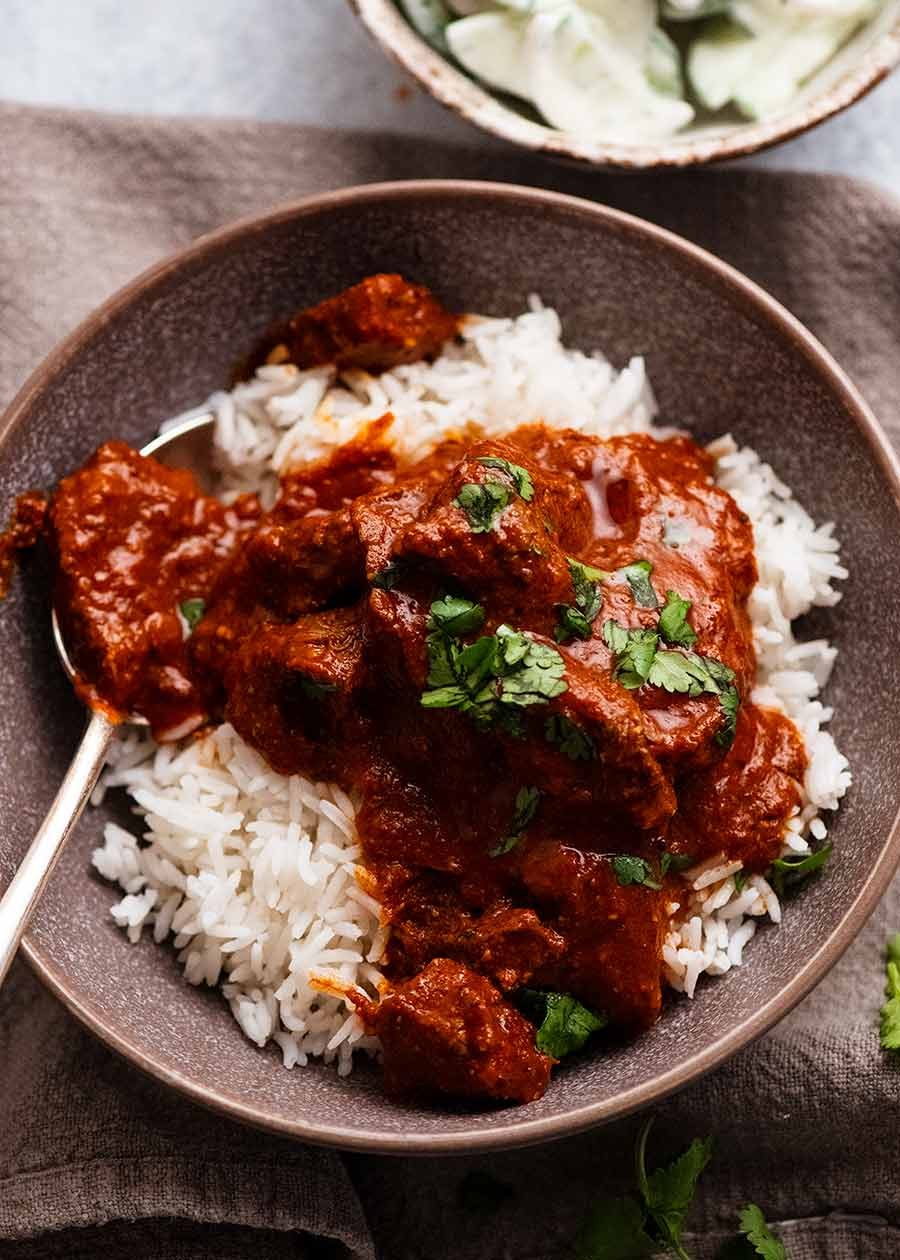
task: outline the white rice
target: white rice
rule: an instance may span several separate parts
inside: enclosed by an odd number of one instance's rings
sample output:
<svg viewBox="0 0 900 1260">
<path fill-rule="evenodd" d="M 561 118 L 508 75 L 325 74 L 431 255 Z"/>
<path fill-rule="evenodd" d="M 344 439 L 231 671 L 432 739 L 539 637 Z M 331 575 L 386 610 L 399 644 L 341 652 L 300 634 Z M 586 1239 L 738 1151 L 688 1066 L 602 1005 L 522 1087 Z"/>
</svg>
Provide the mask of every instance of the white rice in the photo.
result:
<svg viewBox="0 0 900 1260">
<path fill-rule="evenodd" d="M 384 980 L 377 966 L 386 941 L 377 902 L 357 884 L 354 804 L 337 786 L 277 774 L 225 724 L 198 741 L 161 747 L 132 731 L 117 743 L 94 801 L 112 786 L 126 787 L 143 822 L 143 842 L 110 823 L 93 864 L 126 893 L 111 912 L 133 941 L 148 927 L 159 942 L 171 935 L 187 980 L 221 986 L 242 1031 L 258 1045 L 276 1042 L 288 1067 L 318 1055 L 348 1073 L 355 1050 L 376 1051 L 347 999 L 323 991 L 320 985 L 357 986 L 374 996 Z M 599 354 L 588 356 L 563 346 L 558 315 L 532 298 L 529 311 L 515 319 L 467 318 L 460 344 L 450 344 L 435 362 L 399 367 L 376 378 L 359 371 L 268 366 L 229 393 L 219 392 L 190 414 L 215 414 L 215 449 L 225 497 L 253 488 L 274 500 L 279 473 L 320 460 L 388 411 L 394 416 L 387 439 L 402 458 L 414 458 L 474 423 L 493 437 L 533 421 L 601 436 L 654 431 L 655 401 L 640 357 L 619 373 Z M 845 576 L 831 522 L 817 527 L 768 465 L 726 436 L 712 444 L 718 484 L 729 490 L 753 523 L 760 577 L 749 603 L 759 667 L 753 700 L 787 712 L 804 736 L 809 760 L 801 807 L 786 825 L 784 852 L 803 853 L 828 835 L 821 811 L 835 809 L 851 783 L 849 767 L 824 726 L 833 714 L 818 698 L 831 673 L 837 651 L 825 640 L 797 643 L 790 622 L 817 606 L 832 606 L 841 597 L 832 584 Z M 741 887 L 741 865 L 718 856 L 682 874 L 683 892 L 668 906 L 671 925 L 663 947 L 664 974 L 672 987 L 692 997 L 700 975 L 721 975 L 739 965 L 761 919 L 780 921 L 782 907 L 767 880 L 752 874 Z"/>
</svg>

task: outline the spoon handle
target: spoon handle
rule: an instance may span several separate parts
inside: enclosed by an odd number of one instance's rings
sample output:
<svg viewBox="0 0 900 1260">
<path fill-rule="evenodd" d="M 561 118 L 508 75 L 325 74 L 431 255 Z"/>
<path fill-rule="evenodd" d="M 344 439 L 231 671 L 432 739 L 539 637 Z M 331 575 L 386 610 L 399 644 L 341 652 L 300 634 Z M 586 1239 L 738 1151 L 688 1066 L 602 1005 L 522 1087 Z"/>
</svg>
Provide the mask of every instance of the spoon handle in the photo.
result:
<svg viewBox="0 0 900 1260">
<path fill-rule="evenodd" d="M 77 822 L 91 794 L 103 767 L 107 749 L 116 728 L 104 715 L 93 712 L 80 745 L 45 818 L 11 882 L 0 900 L 0 985 L 2 985 L 34 908 L 66 840 Z"/>
</svg>

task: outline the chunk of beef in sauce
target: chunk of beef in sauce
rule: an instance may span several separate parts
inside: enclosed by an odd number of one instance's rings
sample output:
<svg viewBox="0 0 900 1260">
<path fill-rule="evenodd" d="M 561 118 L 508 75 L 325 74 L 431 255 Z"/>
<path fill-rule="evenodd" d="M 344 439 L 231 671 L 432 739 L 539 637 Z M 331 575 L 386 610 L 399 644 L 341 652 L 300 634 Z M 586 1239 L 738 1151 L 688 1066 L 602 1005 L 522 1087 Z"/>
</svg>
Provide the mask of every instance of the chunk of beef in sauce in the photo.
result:
<svg viewBox="0 0 900 1260">
<path fill-rule="evenodd" d="M 317 778 L 353 779 L 350 763 L 355 746 L 365 737 L 357 710 L 357 697 L 362 682 L 365 629 L 359 606 L 305 615 L 289 626 L 267 626 L 248 636 L 227 667 L 225 682 L 228 695 L 225 715 L 242 737 L 260 750 L 275 770 L 288 775 L 300 769 Z"/>
<path fill-rule="evenodd" d="M 605 646 L 599 638 L 603 622 L 609 618 L 624 626 L 655 629 L 659 612 L 638 605 L 627 582 L 618 571 L 635 560 L 647 560 L 652 566 L 650 580 L 661 607 L 670 589 L 691 602 L 690 625 L 698 636 L 693 650 L 733 668 L 742 695 L 751 688 L 756 666 L 745 602 L 756 580 L 752 527 L 730 496 L 712 483 L 712 459 L 690 439 L 678 437 L 662 441 L 640 434 L 614 438 L 598 444 L 568 434 L 536 436 L 536 458 L 580 472 L 593 509 L 593 543 L 578 557 L 614 576 L 603 584 L 603 605 L 591 643 L 575 643 L 571 650 L 588 664 L 606 664 Z M 637 695 L 652 752 L 674 773 L 718 759 L 720 752 L 715 738 L 721 728 L 721 710 L 715 696 L 688 697 L 646 685 Z"/>
<path fill-rule="evenodd" d="M 763 872 L 780 853 L 786 819 L 801 802 L 801 781 L 808 762 L 801 736 L 791 720 L 774 710 L 744 705 L 738 715 L 735 739 L 723 758 L 717 763 L 685 779 L 679 786 L 679 809 L 671 824 L 669 848 L 699 861 L 722 852 L 724 838 L 729 859 L 742 861 L 748 869 Z"/>
<path fill-rule="evenodd" d="M 255 498 L 245 498 L 230 508 L 202 494 L 192 473 L 167 467 L 117 441 L 104 444 L 84 467 L 59 483 L 48 518 L 57 561 L 56 605 L 72 657 L 91 694 L 119 713 L 139 712 L 149 720 L 157 738 L 175 739 L 203 722 L 207 709 L 191 676 L 179 604 L 188 599 L 207 599 L 219 574 L 259 515 Z"/>
<path fill-rule="evenodd" d="M 497 990 L 487 979 L 458 962 L 437 957 L 410 980 L 397 983 L 374 1010 L 370 1023 L 383 1046 L 385 1087 L 396 1095 L 427 1093 L 520 1102 L 534 1101 L 545 1093 L 553 1061 L 535 1048 L 534 1028 Z"/>
<path fill-rule="evenodd" d="M 447 311 L 427 288 L 407 281 L 397 274 L 376 274 L 337 295 L 299 313 L 270 333 L 263 348 L 263 356 L 270 362 L 291 362 L 302 368 L 334 363 L 341 369 L 360 368 L 370 372 L 379 372 L 400 364 L 411 363 L 438 353 L 444 343 L 457 335 L 459 319 Z"/>
</svg>

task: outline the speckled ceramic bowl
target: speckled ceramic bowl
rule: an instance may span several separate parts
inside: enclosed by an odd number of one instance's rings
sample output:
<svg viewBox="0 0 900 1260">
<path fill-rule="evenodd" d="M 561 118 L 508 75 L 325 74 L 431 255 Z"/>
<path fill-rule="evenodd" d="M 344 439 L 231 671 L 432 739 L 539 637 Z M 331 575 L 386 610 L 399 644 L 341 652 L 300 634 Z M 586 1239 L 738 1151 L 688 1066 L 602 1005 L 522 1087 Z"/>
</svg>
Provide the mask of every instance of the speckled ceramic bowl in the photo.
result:
<svg viewBox="0 0 900 1260">
<path fill-rule="evenodd" d="M 821 978 L 853 938 L 888 882 L 900 852 L 896 823 L 900 799 L 899 672 L 880 672 L 878 704 L 860 704 L 871 685 L 871 661 L 883 655 L 885 628 L 900 622 L 900 479 L 896 462 L 867 407 L 832 359 L 794 319 L 750 282 L 699 249 L 637 219 L 564 196 L 509 186 L 437 183 L 372 186 L 323 196 L 222 230 L 150 270 L 102 306 L 39 368 L 7 413 L 0 429 L 0 464 L 5 508 L 17 489 L 51 485 L 109 436 L 143 444 L 162 421 L 226 383 L 232 365 L 271 321 L 378 270 L 396 270 L 431 286 L 452 308 L 502 314 L 518 313 L 532 290 L 559 309 L 568 341 L 585 348 L 603 347 L 617 365 L 642 352 L 666 417 L 688 422 L 701 440 L 729 429 L 768 458 L 820 520 L 836 516 L 851 574 L 840 607 L 817 616 L 814 629 L 833 636 L 841 652 L 828 700 L 837 710 L 832 729 L 855 768 L 856 782 L 831 832 L 837 855 L 825 873 L 792 903 L 780 929 L 762 929 L 740 970 L 703 986 L 694 1002 L 672 1001 L 657 1027 L 630 1046 L 579 1058 L 560 1069 L 544 1099 L 519 1108 L 431 1109 L 389 1101 L 370 1066 L 343 1081 L 322 1065 L 287 1073 L 276 1050 L 259 1050 L 243 1037 L 218 992 L 188 986 L 169 947 L 130 944 L 109 918 L 114 891 L 90 871 L 90 853 L 107 818 L 125 814 L 121 800 L 87 812 L 51 880 L 23 946 L 26 956 L 47 985 L 103 1040 L 164 1082 L 233 1117 L 306 1140 L 360 1149 L 434 1153 L 516 1145 L 561 1136 L 647 1105 L 711 1069 L 772 1025 Z M 53 654 L 45 575 L 31 566 L 0 613 L 0 887 L 8 880 L 56 789 L 85 721 Z"/>
<path fill-rule="evenodd" d="M 349 0 L 360 19 L 376 41 L 438 101 L 478 128 L 528 150 L 602 167 L 629 169 L 657 169 L 689 167 L 748 155 L 794 137 L 843 110 L 878 84 L 900 61 L 900 0 L 889 0 L 880 14 L 861 30 L 827 65 L 814 75 L 785 110 L 764 122 L 748 122 L 736 116 L 701 120 L 670 139 L 644 143 L 613 143 L 587 140 L 543 124 L 525 107 L 519 109 L 512 97 L 493 94 L 430 47 L 408 23 L 393 0 Z"/>
</svg>

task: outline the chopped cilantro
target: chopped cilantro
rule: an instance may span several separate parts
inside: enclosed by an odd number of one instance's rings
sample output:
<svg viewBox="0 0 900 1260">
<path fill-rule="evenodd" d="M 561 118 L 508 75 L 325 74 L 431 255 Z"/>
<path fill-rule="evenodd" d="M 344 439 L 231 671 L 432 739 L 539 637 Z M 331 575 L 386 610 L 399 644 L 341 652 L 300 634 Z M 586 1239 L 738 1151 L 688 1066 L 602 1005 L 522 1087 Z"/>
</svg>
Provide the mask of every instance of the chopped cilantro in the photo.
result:
<svg viewBox="0 0 900 1260">
<path fill-rule="evenodd" d="M 661 884 L 653 878 L 653 873 L 649 864 L 642 858 L 631 855 L 624 854 L 614 856 L 611 861 L 618 883 L 622 886 L 641 885 L 654 890 L 661 889 Z"/>
<path fill-rule="evenodd" d="M 489 856 L 494 857 L 502 856 L 515 848 L 524 837 L 525 831 L 535 816 L 540 798 L 540 790 L 535 787 L 523 787 L 518 791 L 515 802 L 515 810 L 508 833 L 489 852 Z"/>
<path fill-rule="evenodd" d="M 485 615 L 482 606 L 462 597 L 444 596 L 431 604 L 427 628 L 432 631 L 439 630 L 450 636 L 461 636 L 479 630 L 484 623 Z"/>
<path fill-rule="evenodd" d="M 717 743 L 724 748 L 730 747 L 735 735 L 740 696 L 734 683 L 735 675 L 731 668 L 713 658 L 700 656 L 690 651 L 659 648 L 659 635 L 648 629 L 626 628 L 611 619 L 603 624 L 603 639 L 616 655 L 615 676 L 624 687 L 634 690 L 648 683 L 671 692 L 697 696 L 706 692 L 718 697 L 724 720 L 715 737 Z"/>
<path fill-rule="evenodd" d="M 659 608 L 659 602 L 650 580 L 653 565 L 649 561 L 641 560 L 626 566 L 620 571 L 622 576 L 627 580 L 636 604 L 641 607 L 655 610 Z"/>
<path fill-rule="evenodd" d="M 675 873 L 679 873 L 689 868 L 695 864 L 696 858 L 690 855 L 678 854 L 666 850 L 662 853 L 660 863 L 661 871 L 662 875 L 666 875 L 670 870 Z"/>
<path fill-rule="evenodd" d="M 590 1011 L 570 995 L 566 994 L 525 989 L 519 992 L 520 1001 L 528 1017 L 538 1025 L 535 1040 L 537 1049 L 558 1060 L 580 1049 L 592 1034 L 607 1025 L 607 1016 Z"/>
<path fill-rule="evenodd" d="M 698 636 L 686 620 L 692 605 L 692 601 L 681 597 L 673 590 L 668 590 L 665 605 L 659 615 L 659 631 L 664 641 L 671 645 L 692 648 Z"/>
<path fill-rule="evenodd" d="M 419 701 L 425 708 L 455 708 L 467 714 L 479 728 L 485 729 L 496 722 L 515 735 L 522 734 L 519 710 L 537 704 L 544 704 L 566 691 L 565 664 L 557 649 L 537 642 L 529 635 L 502 624 L 493 635 L 483 636 L 468 646 L 440 630 L 428 635 L 427 644 L 429 669 L 426 688 Z M 445 602 L 436 601 L 431 610 L 432 619 L 438 624 L 443 613 L 434 611 Z M 471 619 L 472 613 L 465 613 L 464 622 Z"/>
<path fill-rule="evenodd" d="M 558 621 L 554 634 L 557 642 L 564 642 L 574 637 L 590 639 L 592 631 L 592 624 L 600 609 L 601 597 L 599 585 L 609 574 L 571 558 L 567 559 L 575 596 L 575 605 L 557 605 Z"/>
<path fill-rule="evenodd" d="M 888 940 L 886 948 L 886 992 L 887 1001 L 883 1004 L 880 1014 L 880 1040 L 882 1048 L 888 1050 L 900 1050 L 900 932 Z"/>
<path fill-rule="evenodd" d="M 572 761 L 596 759 L 597 753 L 594 742 L 590 735 L 574 722 L 562 714 L 554 714 L 547 718 L 544 729 L 547 742 L 557 745 L 561 752 Z"/>
<path fill-rule="evenodd" d="M 457 497 L 453 500 L 453 504 L 461 509 L 466 516 L 473 533 L 488 532 L 493 528 L 510 501 L 510 489 L 499 481 L 487 481 L 483 483 L 467 483 L 462 486 Z"/>
<path fill-rule="evenodd" d="M 205 611 L 205 601 L 201 598 L 190 598 L 179 603 L 179 610 L 187 625 L 189 633 L 192 633 L 203 616 Z"/>
<path fill-rule="evenodd" d="M 457 1202 L 464 1211 L 481 1215 L 493 1214 L 506 1202 L 515 1197 L 515 1192 L 509 1184 L 496 1178 L 488 1171 L 473 1169 L 463 1177 L 457 1188 Z"/>
<path fill-rule="evenodd" d="M 819 870 L 827 863 L 832 851 L 832 846 L 828 844 L 819 850 L 805 855 L 799 855 L 778 858 L 772 864 L 769 874 L 771 884 L 780 898 L 792 891 L 813 873 Z"/>
<path fill-rule="evenodd" d="M 733 879 L 735 891 L 739 894 L 742 892 L 746 884 L 747 876 L 743 870 L 739 870 L 733 875 Z"/>
<path fill-rule="evenodd" d="M 658 648 L 658 636 L 654 631 L 640 628 L 627 628 L 612 620 L 607 620 L 603 625 L 602 631 L 605 642 L 616 655 L 615 676 L 624 687 L 630 690 L 639 689 L 647 680 Z"/>
<path fill-rule="evenodd" d="M 337 688 L 336 684 L 327 683 L 316 680 L 305 674 L 299 673 L 296 678 L 301 690 L 306 697 L 313 700 L 320 701 L 330 694 L 335 692 Z"/>
<path fill-rule="evenodd" d="M 531 476 L 525 468 L 499 457 L 487 456 L 478 458 L 477 462 L 485 467 L 502 471 L 510 477 L 517 493 L 524 501 L 529 502 L 534 498 L 534 486 Z"/>
<path fill-rule="evenodd" d="M 371 581 L 371 585 L 376 588 L 386 591 L 390 591 L 394 589 L 401 574 L 401 566 L 396 562 L 391 562 L 383 569 L 374 575 Z"/>
</svg>

